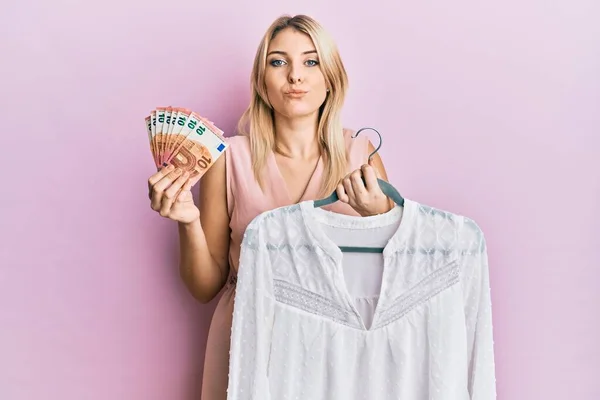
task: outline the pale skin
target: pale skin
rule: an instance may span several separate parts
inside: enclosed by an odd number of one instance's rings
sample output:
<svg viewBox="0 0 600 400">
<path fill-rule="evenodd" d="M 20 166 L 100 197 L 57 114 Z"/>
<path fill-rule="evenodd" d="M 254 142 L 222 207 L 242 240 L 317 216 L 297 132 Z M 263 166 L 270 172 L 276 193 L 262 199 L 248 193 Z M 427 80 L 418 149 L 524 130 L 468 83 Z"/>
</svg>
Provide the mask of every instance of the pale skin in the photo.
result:
<svg viewBox="0 0 600 400">
<path fill-rule="evenodd" d="M 210 302 L 220 291 L 226 283 L 229 272 L 228 257 L 230 237 L 226 194 L 225 157 L 220 157 L 201 179 L 190 180 L 188 175 L 170 166 L 163 168 L 148 179 L 151 208 L 162 216 L 177 222 L 180 241 L 180 274 L 191 294 L 202 303 Z M 265 76 L 268 98 L 274 110 L 276 139 L 275 154 L 277 164 L 286 183 L 286 189 L 292 201 L 297 203 L 303 194 L 320 156 L 320 151 L 317 140 L 318 110 L 327 97 L 327 87 L 312 40 L 304 34 L 288 28 L 280 32 L 269 45 Z M 387 181 L 387 175 L 380 156 L 376 154 L 369 162 L 346 176 L 335 189 L 341 201 L 348 204 L 360 214 L 366 216 L 388 212 L 393 206 L 393 202 L 383 194 L 376 181 L 378 177 Z M 200 180 L 199 208 L 194 204 L 191 189 Z M 302 91 L 302 94 L 289 94 L 293 90 Z M 369 152 L 375 151 L 373 145 L 369 142 Z M 362 175 L 366 181 L 364 185 L 361 179 Z"/>
</svg>

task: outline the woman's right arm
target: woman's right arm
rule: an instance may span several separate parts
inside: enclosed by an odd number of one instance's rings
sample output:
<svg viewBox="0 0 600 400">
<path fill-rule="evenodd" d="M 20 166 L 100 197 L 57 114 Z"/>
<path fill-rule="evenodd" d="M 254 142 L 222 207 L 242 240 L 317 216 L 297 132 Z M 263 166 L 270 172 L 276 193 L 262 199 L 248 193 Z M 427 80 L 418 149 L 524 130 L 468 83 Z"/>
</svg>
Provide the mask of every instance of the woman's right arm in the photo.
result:
<svg viewBox="0 0 600 400">
<path fill-rule="evenodd" d="M 180 274 L 188 289 L 195 298 L 204 303 L 211 301 L 220 291 L 227 281 L 229 270 L 228 254 L 230 241 L 229 218 L 227 206 L 227 197 L 225 166 L 225 156 L 219 158 L 200 180 L 199 218 L 189 223 L 179 223 L 180 249 Z"/>
<path fill-rule="evenodd" d="M 180 274 L 190 293 L 203 304 L 211 301 L 225 285 L 229 273 L 228 256 L 230 238 L 229 233 L 229 217 L 227 207 L 226 190 L 225 157 L 220 157 L 210 169 L 206 171 L 200 180 L 200 210 L 194 203 L 191 189 L 198 179 L 191 180 L 184 174 L 170 166 L 163 169 L 148 179 L 152 209 L 159 212 L 161 216 L 177 221 L 180 241 Z"/>
</svg>

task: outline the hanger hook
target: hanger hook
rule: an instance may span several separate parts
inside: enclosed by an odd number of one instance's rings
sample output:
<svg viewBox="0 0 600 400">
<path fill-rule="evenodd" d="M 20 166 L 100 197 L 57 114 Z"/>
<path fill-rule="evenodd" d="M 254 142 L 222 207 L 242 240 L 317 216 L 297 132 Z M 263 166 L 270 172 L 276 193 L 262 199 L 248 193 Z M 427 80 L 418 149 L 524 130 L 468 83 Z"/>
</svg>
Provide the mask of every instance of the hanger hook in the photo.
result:
<svg viewBox="0 0 600 400">
<path fill-rule="evenodd" d="M 373 152 L 369 155 L 368 160 L 372 160 L 371 159 L 378 151 L 381 148 L 382 144 L 382 137 L 380 133 L 375 129 L 370 127 L 364 127 L 366 128 L 362 128 L 355 133 L 352 137 L 353 138 L 357 137 L 361 131 L 365 130 L 369 130 L 369 129 L 374 131 L 377 133 L 379 140 L 378 146 L 377 146 Z"/>
</svg>

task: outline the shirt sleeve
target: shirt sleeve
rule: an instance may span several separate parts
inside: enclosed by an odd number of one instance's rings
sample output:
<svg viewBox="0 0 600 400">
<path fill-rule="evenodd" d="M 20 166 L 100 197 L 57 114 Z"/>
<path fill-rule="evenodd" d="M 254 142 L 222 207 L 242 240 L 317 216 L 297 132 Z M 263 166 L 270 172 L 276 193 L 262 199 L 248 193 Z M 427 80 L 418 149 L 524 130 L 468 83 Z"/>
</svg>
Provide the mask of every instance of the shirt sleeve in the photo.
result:
<svg viewBox="0 0 600 400">
<path fill-rule="evenodd" d="M 239 269 L 234 302 L 234 308 L 232 325 L 228 389 L 228 400 L 270 400 L 268 377 L 268 368 L 274 310 L 274 302 L 272 280 L 268 256 L 260 238 L 262 234 L 258 228 L 258 221 L 254 221 L 247 227 L 241 246 Z"/>
<path fill-rule="evenodd" d="M 464 295 L 468 353 L 468 388 L 471 400 L 491 400 L 496 398 L 495 362 L 493 336 L 491 295 L 487 249 L 484 234 L 474 221 L 466 217 L 461 234 L 463 265 Z"/>
</svg>

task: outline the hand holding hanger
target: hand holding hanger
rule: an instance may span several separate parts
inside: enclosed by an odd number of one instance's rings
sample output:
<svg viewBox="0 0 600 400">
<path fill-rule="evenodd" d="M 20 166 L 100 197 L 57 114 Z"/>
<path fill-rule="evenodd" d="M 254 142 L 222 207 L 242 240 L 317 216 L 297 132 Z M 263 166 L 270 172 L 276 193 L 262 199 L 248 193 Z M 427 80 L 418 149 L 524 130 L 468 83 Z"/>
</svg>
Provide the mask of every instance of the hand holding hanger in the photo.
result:
<svg viewBox="0 0 600 400">
<path fill-rule="evenodd" d="M 404 205 L 404 199 L 395 187 L 378 177 L 377 176 L 377 181 L 382 192 L 388 197 L 394 201 L 397 205 L 402 206 Z M 328 197 L 314 201 L 314 207 L 320 207 L 334 203 L 339 200 L 341 200 L 338 196 L 339 187 Z M 382 144 L 382 138 L 380 133 L 376 129 L 367 127 L 359 130 L 356 133 L 353 137 L 357 137 L 361 131 L 370 129 L 376 132 L 379 138 L 379 143 L 373 152 L 368 156 L 369 162 L 380 148 Z M 364 188 L 366 188 L 365 177 L 361 175 L 360 177 Z"/>
<path fill-rule="evenodd" d="M 389 183 L 376 176 L 376 180 L 380 189 L 383 194 L 394 201 L 399 206 L 403 207 L 405 202 L 403 198 L 396 188 Z M 382 253 L 384 249 L 381 247 L 371 247 L 349 246 L 340 246 L 340 250 L 343 252 L 378 253 Z M 338 197 L 338 188 L 331 195 L 326 198 L 317 200 L 313 202 L 313 207 L 320 207 L 343 200 Z M 380 139 L 379 144 L 375 150 L 369 156 L 369 161 L 371 160 L 373 155 L 378 151 L 382 143 L 382 139 L 380 133 L 376 130 L 372 128 L 362 128 L 352 137 L 356 137 L 362 130 L 371 129 L 377 133 Z M 373 184 L 372 176 L 367 175 L 369 178 L 369 182 L 366 182 L 366 178 L 360 175 L 360 179 L 363 183 L 363 187 L 372 189 L 374 185 Z M 370 170 L 377 175 L 371 165 L 370 168 L 363 167 L 367 172 Z"/>
<path fill-rule="evenodd" d="M 388 198 L 382 190 L 378 183 L 378 179 L 381 179 L 378 169 L 372 164 L 372 157 L 369 157 L 369 162 L 358 169 L 349 174 L 341 181 L 336 190 L 339 201 L 348 204 L 362 216 L 366 216 L 385 213 L 389 211 L 393 206 Z"/>
</svg>

